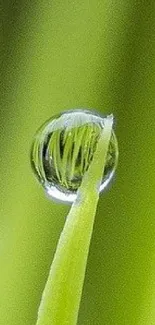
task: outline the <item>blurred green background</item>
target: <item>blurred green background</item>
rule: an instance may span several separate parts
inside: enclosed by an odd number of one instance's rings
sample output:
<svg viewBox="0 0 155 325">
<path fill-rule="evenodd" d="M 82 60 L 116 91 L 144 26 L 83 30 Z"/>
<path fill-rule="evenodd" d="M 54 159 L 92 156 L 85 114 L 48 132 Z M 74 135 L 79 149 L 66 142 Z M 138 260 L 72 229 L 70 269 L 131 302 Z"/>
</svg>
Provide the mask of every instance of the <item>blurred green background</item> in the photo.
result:
<svg viewBox="0 0 155 325">
<path fill-rule="evenodd" d="M 155 2 L 142 0 L 119 1 L 105 0 L 95 1 L 47 0 L 39 1 L 21 0 L 13 1 L 7 0 L 3 5 L 2 19 L 3 23 L 2 58 L 1 107 L 0 118 L 1 126 L 0 139 L 1 149 L 0 170 L 1 174 L 0 191 L 1 195 L 0 218 L 0 325 L 35 325 L 38 308 L 58 239 L 64 224 L 69 207 L 48 200 L 32 173 L 29 160 L 30 146 L 36 129 L 46 120 L 56 113 L 69 109 L 81 107 L 95 109 L 101 113 L 114 113 L 116 120 L 116 132 L 119 144 L 119 163 L 115 180 L 108 190 L 101 196 L 96 217 L 80 311 L 78 325 L 155 325 Z"/>
</svg>

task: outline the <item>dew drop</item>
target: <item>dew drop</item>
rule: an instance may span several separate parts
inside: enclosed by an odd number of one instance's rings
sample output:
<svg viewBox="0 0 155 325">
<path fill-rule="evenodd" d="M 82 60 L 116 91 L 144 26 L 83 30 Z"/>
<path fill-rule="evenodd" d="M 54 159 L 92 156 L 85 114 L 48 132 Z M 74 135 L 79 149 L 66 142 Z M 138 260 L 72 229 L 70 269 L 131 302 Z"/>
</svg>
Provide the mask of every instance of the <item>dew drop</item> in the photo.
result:
<svg viewBox="0 0 155 325">
<path fill-rule="evenodd" d="M 80 110 L 69 110 L 53 117 L 42 125 L 36 134 L 32 145 L 31 154 L 31 161 L 32 167 L 39 181 L 43 186 L 49 196 L 60 201 L 73 203 L 72 202 L 76 199 L 77 191 L 82 181 L 83 176 L 87 170 L 92 160 L 95 149 L 102 130 L 104 127 L 104 121 L 106 116 L 102 117 L 93 111 L 78 109 Z M 109 183 L 113 176 L 117 165 L 118 157 L 118 149 L 117 140 L 113 130 L 112 132 L 103 178 L 100 187 L 100 192 L 102 192 Z"/>
</svg>

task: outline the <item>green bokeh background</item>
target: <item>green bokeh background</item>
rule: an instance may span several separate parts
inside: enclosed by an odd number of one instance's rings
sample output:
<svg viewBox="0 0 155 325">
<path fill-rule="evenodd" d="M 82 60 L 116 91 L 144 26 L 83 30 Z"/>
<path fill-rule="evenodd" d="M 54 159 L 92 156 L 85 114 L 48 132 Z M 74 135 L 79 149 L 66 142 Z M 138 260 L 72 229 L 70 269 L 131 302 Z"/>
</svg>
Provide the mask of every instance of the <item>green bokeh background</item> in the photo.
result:
<svg viewBox="0 0 155 325">
<path fill-rule="evenodd" d="M 119 144 L 119 163 L 115 180 L 108 190 L 101 196 L 96 217 L 80 310 L 78 325 L 155 325 L 155 1 L 135 1 L 89 0 L 79 1 L 64 0 L 42 1 L 13 1 L 7 0 L 3 6 L 2 72 L 0 121 L 1 125 L 0 139 L 1 149 L 0 170 L 1 174 L 0 191 L 1 195 L 0 212 L 0 325 L 35 325 L 38 308 L 58 239 L 64 224 L 69 207 L 61 205 L 47 199 L 32 173 L 29 160 L 29 152 L 33 136 L 36 130 L 43 122 L 56 113 L 69 109 L 80 107 L 95 109 L 104 114 L 113 112 L 116 118 L 116 132 Z"/>
</svg>

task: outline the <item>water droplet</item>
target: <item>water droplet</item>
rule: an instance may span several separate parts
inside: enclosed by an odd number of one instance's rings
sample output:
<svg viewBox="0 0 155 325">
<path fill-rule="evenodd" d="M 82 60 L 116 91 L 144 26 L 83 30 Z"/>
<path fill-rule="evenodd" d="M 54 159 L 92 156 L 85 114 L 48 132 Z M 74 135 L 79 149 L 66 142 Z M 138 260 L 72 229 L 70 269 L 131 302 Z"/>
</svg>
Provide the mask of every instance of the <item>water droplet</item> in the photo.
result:
<svg viewBox="0 0 155 325">
<path fill-rule="evenodd" d="M 53 117 L 45 123 L 43 125 L 36 134 L 33 143 L 31 153 L 31 161 L 33 169 L 38 179 L 45 189 L 49 196 L 64 202 L 72 202 L 75 200 L 77 191 L 81 183 L 83 176 L 87 170 L 92 160 L 100 134 L 104 126 L 104 121 L 106 117 L 103 117 L 91 111 L 85 110 L 69 110 Z M 100 193 L 108 185 L 116 169 L 118 157 L 118 151 L 117 140 L 113 130 L 112 132 L 111 141 L 110 141 L 106 164 L 103 177 L 100 188 Z"/>
</svg>

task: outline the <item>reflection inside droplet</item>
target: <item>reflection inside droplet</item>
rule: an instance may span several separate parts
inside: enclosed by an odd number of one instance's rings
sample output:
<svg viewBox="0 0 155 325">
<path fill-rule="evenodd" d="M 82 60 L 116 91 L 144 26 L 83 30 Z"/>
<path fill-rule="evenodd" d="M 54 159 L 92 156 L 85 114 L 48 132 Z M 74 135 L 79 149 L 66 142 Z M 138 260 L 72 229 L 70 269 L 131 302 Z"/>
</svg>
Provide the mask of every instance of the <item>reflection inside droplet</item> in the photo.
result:
<svg viewBox="0 0 155 325">
<path fill-rule="evenodd" d="M 82 179 L 92 160 L 100 134 L 104 126 L 104 121 L 106 117 L 102 117 L 92 111 L 82 110 L 70 110 L 55 116 L 45 123 L 36 133 L 31 152 L 31 161 L 33 169 L 36 175 L 48 194 L 49 195 L 54 198 L 64 202 L 73 202 L 76 197 L 77 191 L 82 181 Z M 110 181 L 116 168 L 118 157 L 118 150 L 116 137 L 113 130 L 109 146 L 104 173 L 100 188 L 100 193 L 105 188 Z"/>
</svg>

